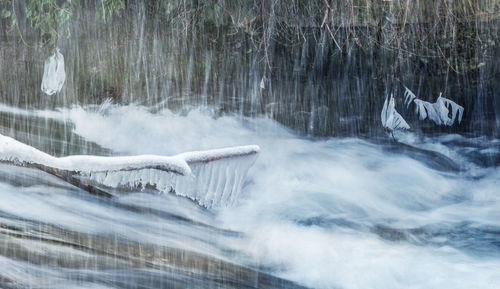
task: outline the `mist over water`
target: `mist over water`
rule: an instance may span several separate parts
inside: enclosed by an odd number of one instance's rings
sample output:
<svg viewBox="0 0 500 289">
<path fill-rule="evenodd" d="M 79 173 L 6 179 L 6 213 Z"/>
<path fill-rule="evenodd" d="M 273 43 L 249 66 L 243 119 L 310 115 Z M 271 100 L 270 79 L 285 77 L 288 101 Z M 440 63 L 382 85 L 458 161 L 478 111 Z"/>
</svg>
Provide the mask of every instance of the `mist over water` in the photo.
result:
<svg viewBox="0 0 500 289">
<path fill-rule="evenodd" d="M 171 155 L 179 152 L 245 144 L 258 144 L 261 148 L 260 156 L 249 174 L 242 196 L 236 206 L 210 212 L 200 208 L 187 199 L 154 193 L 125 193 L 115 201 L 119 206 L 96 200 L 45 176 L 48 183 L 27 185 L 23 188 L 2 182 L 2 214 L 33 220 L 85 234 L 110 234 L 125 241 L 184 249 L 245 266 L 260 268 L 265 272 L 314 288 L 493 288 L 500 284 L 500 199 L 498 166 L 470 161 L 481 159 L 498 159 L 500 146 L 498 140 L 470 139 L 457 135 L 449 135 L 421 138 L 410 133 L 400 137 L 404 144 L 382 139 L 336 138 L 319 139 L 302 137 L 270 119 L 227 115 L 216 117 L 209 111 L 194 110 L 181 115 L 164 109 L 152 114 L 147 107 L 107 105 L 99 109 L 77 107 L 49 113 L 56 119 L 72 124 L 74 134 L 116 154 L 152 154 Z M 4 259 L 2 268 L 9 278 L 24 278 L 13 274 L 12 260 Z M 167 220 L 152 212 L 156 210 L 183 218 L 189 221 Z M 143 207 L 142 211 L 128 212 L 126 204 Z M 42 266 L 36 266 L 28 270 L 51 270 Z M 70 282 L 71 278 L 58 276 L 54 280 L 61 278 Z M 113 280 L 116 276 L 105 277 Z"/>
</svg>

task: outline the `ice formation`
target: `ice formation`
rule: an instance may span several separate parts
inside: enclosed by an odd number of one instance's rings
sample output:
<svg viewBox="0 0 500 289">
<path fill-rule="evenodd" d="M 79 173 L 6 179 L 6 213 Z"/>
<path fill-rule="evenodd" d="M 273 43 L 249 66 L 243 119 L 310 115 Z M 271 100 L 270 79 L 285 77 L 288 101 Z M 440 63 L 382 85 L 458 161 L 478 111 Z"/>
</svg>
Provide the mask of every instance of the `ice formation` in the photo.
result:
<svg viewBox="0 0 500 289">
<path fill-rule="evenodd" d="M 238 156 L 236 161 L 235 157 L 223 158 L 218 158 L 217 161 L 201 161 L 193 159 L 187 160 L 194 177 L 188 178 L 177 178 L 174 188 L 177 193 L 195 200 L 202 205 L 206 207 L 220 206 L 225 207 L 233 205 L 238 199 L 246 176 L 249 169 L 255 161 L 257 155 L 254 153 L 249 154 L 245 153 Z M 256 147 L 250 151 L 257 151 L 259 147 Z"/>
<path fill-rule="evenodd" d="M 405 100 L 404 102 L 407 106 L 408 109 L 410 105 L 413 100 L 416 99 L 416 95 L 410 90 L 405 86 L 405 94 L 404 92 Z"/>
<path fill-rule="evenodd" d="M 64 62 L 64 58 L 57 47 L 54 54 L 48 58 L 46 60 L 44 64 L 44 70 L 41 87 L 41 90 L 48 95 L 52 95 L 59 92 L 62 88 L 64 84 L 66 77 Z"/>
<path fill-rule="evenodd" d="M 42 166 L 56 169 L 76 177 L 84 182 L 109 188 L 153 188 L 164 193 L 172 192 L 189 198 L 208 208 L 232 205 L 237 200 L 242 188 L 244 180 L 248 170 L 254 163 L 259 150 L 259 146 L 253 145 L 184 153 L 169 157 L 164 156 L 148 155 L 108 157 L 84 155 L 79 155 L 57 158 L 36 149 L 6 136 L 0 135 L 0 162 L 5 162 L 17 165 L 39 168 Z"/>
<path fill-rule="evenodd" d="M 416 104 L 416 112 L 419 116 L 419 120 L 424 120 L 428 118 L 438 125 L 445 125 L 449 126 L 453 125 L 456 121 L 461 122 L 463 116 L 464 108 L 451 100 L 448 99 L 441 96 L 441 93 L 435 103 L 432 103 L 425 101 L 416 98 L 415 94 L 405 87 L 405 105 L 406 103 L 408 108 L 412 101 Z"/>
<path fill-rule="evenodd" d="M 381 119 L 383 127 L 393 131 L 397 129 L 409 129 L 410 127 L 400 114 L 396 111 L 395 106 L 395 102 L 392 93 L 389 99 L 386 97 L 383 108 L 381 114 Z"/>
</svg>

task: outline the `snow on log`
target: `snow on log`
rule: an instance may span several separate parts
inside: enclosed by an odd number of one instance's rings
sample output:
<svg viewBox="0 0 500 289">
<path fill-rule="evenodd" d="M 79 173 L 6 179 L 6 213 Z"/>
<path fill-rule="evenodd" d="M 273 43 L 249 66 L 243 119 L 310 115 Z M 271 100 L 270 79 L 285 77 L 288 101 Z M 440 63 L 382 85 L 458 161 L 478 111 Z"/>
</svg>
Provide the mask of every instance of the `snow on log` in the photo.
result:
<svg viewBox="0 0 500 289">
<path fill-rule="evenodd" d="M 106 192 L 106 188 L 119 189 L 137 189 L 152 188 L 164 193 L 175 193 L 189 198 L 206 207 L 216 207 L 233 205 L 240 193 L 248 170 L 254 163 L 259 150 L 258 146 L 244 146 L 184 153 L 169 157 L 165 156 L 149 155 L 107 157 L 84 155 L 72 156 L 57 158 L 9 137 L 0 134 L 0 161 L 17 165 L 38 169 L 58 177 L 80 188 L 95 194 L 111 197 L 112 193 Z"/>
</svg>

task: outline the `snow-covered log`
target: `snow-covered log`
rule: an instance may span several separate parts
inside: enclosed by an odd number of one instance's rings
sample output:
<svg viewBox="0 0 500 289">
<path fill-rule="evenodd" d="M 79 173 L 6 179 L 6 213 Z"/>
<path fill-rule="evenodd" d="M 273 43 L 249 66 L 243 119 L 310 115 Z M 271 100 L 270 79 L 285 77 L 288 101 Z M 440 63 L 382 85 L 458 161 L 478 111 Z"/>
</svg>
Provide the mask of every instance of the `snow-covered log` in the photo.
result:
<svg viewBox="0 0 500 289">
<path fill-rule="evenodd" d="M 107 157 L 84 155 L 72 156 L 57 158 L 22 143 L 12 138 L 0 135 L 0 161 L 26 167 L 35 168 L 56 176 L 80 188 L 99 195 L 112 196 L 106 189 L 137 189 L 152 188 L 164 193 L 175 193 L 192 199 L 206 207 L 229 206 L 237 200 L 242 188 L 247 171 L 254 164 L 259 148 L 255 145 L 225 148 L 213 150 L 184 153 L 169 157 L 165 156 L 149 155 Z"/>
<path fill-rule="evenodd" d="M 395 106 L 395 102 L 393 97 L 391 93 L 390 99 L 386 97 L 383 108 L 381 114 L 381 119 L 383 127 L 389 129 L 387 130 L 393 131 L 397 129 L 409 129 L 410 127 L 401 115 L 396 111 Z"/>
</svg>

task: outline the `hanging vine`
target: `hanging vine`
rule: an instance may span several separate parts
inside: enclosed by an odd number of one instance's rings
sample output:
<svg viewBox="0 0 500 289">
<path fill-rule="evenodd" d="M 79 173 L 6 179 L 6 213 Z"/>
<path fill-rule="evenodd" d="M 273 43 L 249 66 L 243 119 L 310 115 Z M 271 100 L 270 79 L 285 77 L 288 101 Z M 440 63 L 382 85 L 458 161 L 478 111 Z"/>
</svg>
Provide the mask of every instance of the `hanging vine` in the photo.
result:
<svg viewBox="0 0 500 289">
<path fill-rule="evenodd" d="M 9 28 L 18 32 L 22 42 L 29 46 L 36 46 L 40 49 L 46 47 L 54 47 L 58 39 L 64 38 L 68 39 L 71 35 L 70 23 L 74 16 L 74 12 L 78 7 L 78 1 L 69 0 L 4 0 L 2 5 L 0 6 L 1 10 L 0 14 L 3 19 L 9 20 Z M 101 18 L 105 21 L 125 7 L 125 0 L 99 0 L 101 7 L 99 11 Z M 39 39 L 37 43 L 30 44 L 26 42 L 20 24 L 21 17 L 24 17 L 31 27 L 36 33 Z M 19 6 L 23 7 L 24 11 L 16 10 Z M 16 5 L 21 1 L 23 5 Z"/>
</svg>

